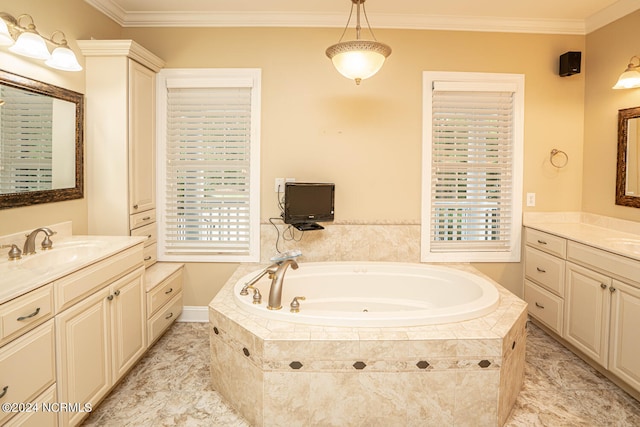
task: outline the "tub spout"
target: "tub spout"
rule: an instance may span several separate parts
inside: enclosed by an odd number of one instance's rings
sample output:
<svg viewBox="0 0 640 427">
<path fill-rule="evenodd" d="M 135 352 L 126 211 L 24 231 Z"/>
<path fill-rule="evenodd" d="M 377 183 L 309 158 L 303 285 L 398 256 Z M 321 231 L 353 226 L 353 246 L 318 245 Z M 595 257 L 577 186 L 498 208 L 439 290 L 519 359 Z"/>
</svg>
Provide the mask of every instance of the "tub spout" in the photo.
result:
<svg viewBox="0 0 640 427">
<path fill-rule="evenodd" d="M 286 271 L 289 266 L 294 270 L 298 268 L 298 263 L 293 259 L 287 259 L 280 263 L 279 264 L 272 281 L 269 296 L 269 302 L 267 308 L 270 310 L 279 310 L 282 308 L 281 301 L 282 293 L 282 289 L 284 277 Z"/>
<path fill-rule="evenodd" d="M 240 292 L 240 295 L 248 295 L 248 289 L 253 288 L 253 285 L 266 274 L 269 274 L 269 278 L 273 279 L 276 273 L 276 269 L 280 266 L 277 264 L 273 264 L 263 270 L 250 280 L 249 282 L 245 283 L 243 287 Z"/>
</svg>

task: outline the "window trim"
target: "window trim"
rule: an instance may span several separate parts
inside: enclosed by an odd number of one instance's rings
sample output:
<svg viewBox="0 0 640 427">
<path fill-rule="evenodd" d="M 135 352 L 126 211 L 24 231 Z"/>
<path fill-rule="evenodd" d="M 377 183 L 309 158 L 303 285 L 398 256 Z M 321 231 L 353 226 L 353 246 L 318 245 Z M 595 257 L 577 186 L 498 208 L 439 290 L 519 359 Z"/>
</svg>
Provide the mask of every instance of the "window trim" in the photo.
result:
<svg viewBox="0 0 640 427">
<path fill-rule="evenodd" d="M 521 234 L 522 222 L 524 130 L 524 74 L 458 72 L 424 71 L 423 76 L 423 130 L 422 141 L 421 240 L 421 262 L 519 262 L 521 255 Z M 433 129 L 432 112 L 433 85 L 435 81 L 442 82 L 473 82 L 493 84 L 498 83 L 515 84 L 513 122 L 514 139 L 512 173 L 513 181 L 512 185 L 513 191 L 511 202 L 512 216 L 511 233 L 512 237 L 508 251 L 431 251 L 431 188 L 432 136 Z"/>
<path fill-rule="evenodd" d="M 260 258 L 260 140 L 261 118 L 261 69 L 255 68 L 214 68 L 212 69 L 163 69 L 158 74 L 156 84 L 156 114 L 157 156 L 156 178 L 157 185 L 158 261 L 199 262 L 259 262 Z M 164 238 L 161 231 L 164 226 L 164 206 L 166 202 L 165 194 L 167 127 L 167 85 L 170 80 L 172 86 L 178 85 L 182 87 L 251 87 L 250 169 L 249 176 L 250 187 L 249 202 L 251 207 L 249 217 L 250 226 L 248 254 L 189 254 L 173 255 L 165 254 Z"/>
</svg>

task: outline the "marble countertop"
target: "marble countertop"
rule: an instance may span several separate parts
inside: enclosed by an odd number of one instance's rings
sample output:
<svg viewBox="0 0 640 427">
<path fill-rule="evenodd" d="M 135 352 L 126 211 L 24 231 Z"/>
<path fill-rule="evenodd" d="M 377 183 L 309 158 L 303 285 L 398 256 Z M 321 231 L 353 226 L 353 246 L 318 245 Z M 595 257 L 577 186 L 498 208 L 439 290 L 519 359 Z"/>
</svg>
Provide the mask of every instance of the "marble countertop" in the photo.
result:
<svg viewBox="0 0 640 427">
<path fill-rule="evenodd" d="M 23 256 L 20 260 L 9 261 L 4 254 L 0 260 L 0 304 L 38 288 L 89 265 L 143 242 L 147 237 L 74 235 L 60 238 L 52 238 L 54 242 L 53 248 L 47 251 L 38 250 L 35 254 Z M 73 253 L 62 262 L 45 262 L 43 257 L 60 257 L 67 249 L 81 246 L 82 250 Z"/>
<path fill-rule="evenodd" d="M 640 224 L 628 221 L 610 219 L 589 214 L 573 215 L 574 216 L 558 214 L 559 215 L 547 215 L 543 217 L 524 218 L 523 226 L 545 232 L 580 243 L 633 259 L 640 261 L 640 233 L 636 233 Z"/>
</svg>

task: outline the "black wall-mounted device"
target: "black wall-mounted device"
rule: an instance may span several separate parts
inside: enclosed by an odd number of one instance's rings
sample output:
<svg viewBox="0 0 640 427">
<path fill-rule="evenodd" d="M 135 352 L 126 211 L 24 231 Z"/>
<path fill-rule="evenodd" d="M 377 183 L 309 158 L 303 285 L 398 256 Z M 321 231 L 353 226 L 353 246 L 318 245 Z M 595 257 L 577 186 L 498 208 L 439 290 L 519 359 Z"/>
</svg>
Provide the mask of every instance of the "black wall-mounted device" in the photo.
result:
<svg viewBox="0 0 640 427">
<path fill-rule="evenodd" d="M 559 75 L 562 77 L 569 76 L 580 73 L 581 59 L 581 52 L 570 51 L 560 55 L 559 60 Z"/>
</svg>

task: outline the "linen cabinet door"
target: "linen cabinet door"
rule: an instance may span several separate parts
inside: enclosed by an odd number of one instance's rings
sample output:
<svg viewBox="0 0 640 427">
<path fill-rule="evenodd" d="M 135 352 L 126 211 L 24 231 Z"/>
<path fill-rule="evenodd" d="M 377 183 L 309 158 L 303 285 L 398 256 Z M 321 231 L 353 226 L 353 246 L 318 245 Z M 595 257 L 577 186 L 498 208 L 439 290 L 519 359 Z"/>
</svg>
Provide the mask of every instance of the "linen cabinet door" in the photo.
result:
<svg viewBox="0 0 640 427">
<path fill-rule="evenodd" d="M 616 375 L 621 378 L 635 389 L 640 392 L 640 289 L 618 281 L 614 280 L 610 289 L 612 298 L 611 305 L 611 336 L 609 369 Z"/>
<path fill-rule="evenodd" d="M 92 296 L 73 306 L 56 317 L 56 335 L 58 346 L 57 372 L 58 396 L 60 402 L 70 402 L 84 404 L 90 403 L 94 408 L 98 402 L 108 391 L 111 385 L 111 379 L 109 331 L 109 313 L 110 305 L 108 289 L 103 289 Z M 60 411 L 59 416 L 59 422 L 61 426 L 77 425 L 86 414 L 81 412 L 75 413 Z"/>
<path fill-rule="evenodd" d="M 564 329 L 564 338 L 594 360 L 603 366 L 607 367 L 608 351 L 608 339 L 610 304 L 610 295 L 609 287 L 612 280 L 608 277 L 577 265 L 567 262 L 566 267 L 566 283 Z"/>
</svg>

